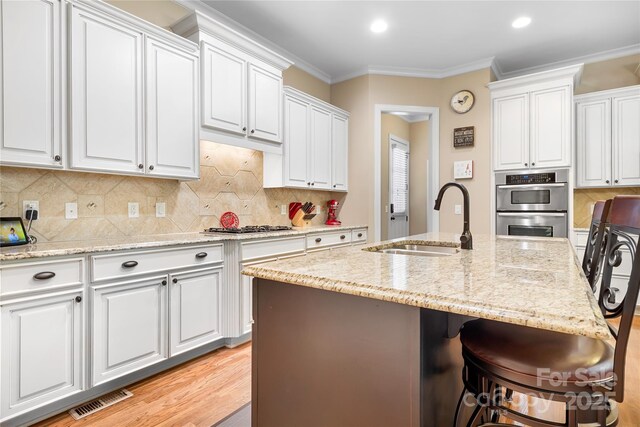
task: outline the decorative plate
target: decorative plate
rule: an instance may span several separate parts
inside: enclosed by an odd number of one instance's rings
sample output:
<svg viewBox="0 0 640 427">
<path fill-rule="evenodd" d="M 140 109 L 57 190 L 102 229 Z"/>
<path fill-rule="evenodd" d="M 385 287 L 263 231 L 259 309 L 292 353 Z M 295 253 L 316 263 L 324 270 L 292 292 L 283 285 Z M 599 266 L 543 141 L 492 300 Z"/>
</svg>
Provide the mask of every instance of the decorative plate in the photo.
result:
<svg viewBox="0 0 640 427">
<path fill-rule="evenodd" d="M 223 228 L 238 228 L 239 224 L 239 220 L 238 216 L 234 213 L 230 211 L 223 213 L 223 214 L 220 219 L 220 222 Z"/>
</svg>

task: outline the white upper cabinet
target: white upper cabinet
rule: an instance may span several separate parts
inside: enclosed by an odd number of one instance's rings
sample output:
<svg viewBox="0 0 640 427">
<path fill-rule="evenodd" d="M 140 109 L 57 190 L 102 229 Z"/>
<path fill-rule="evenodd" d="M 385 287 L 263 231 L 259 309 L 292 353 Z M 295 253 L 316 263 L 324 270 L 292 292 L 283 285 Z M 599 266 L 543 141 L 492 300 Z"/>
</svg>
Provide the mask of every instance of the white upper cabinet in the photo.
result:
<svg viewBox="0 0 640 427">
<path fill-rule="evenodd" d="M 64 154 L 62 143 L 64 137 L 63 126 L 64 121 L 62 100 L 64 89 L 62 72 L 64 35 L 63 17 L 60 0 L 40 0 L 18 1 L 1 0 L 0 5 L 0 76 L 2 100 L 0 104 L 0 160 L 1 164 L 56 168 L 61 168 Z"/>
<path fill-rule="evenodd" d="M 247 37 L 197 11 L 175 24 L 172 28 L 176 33 L 184 36 L 195 42 L 200 43 L 203 63 L 202 72 L 202 91 L 201 95 L 202 111 L 200 134 L 201 139 L 272 153 L 282 154 L 282 118 L 283 112 L 282 89 L 282 71 L 288 68 L 292 62 Z"/>
<path fill-rule="evenodd" d="M 143 32 L 118 23 L 101 14 L 73 6 L 71 18 L 71 80 L 71 168 L 111 172 L 144 173 L 143 106 Z"/>
<path fill-rule="evenodd" d="M 581 73 L 582 65 L 578 65 L 495 82 L 489 84 L 492 100 L 492 129 L 494 153 L 494 170 L 560 167 L 570 167 L 572 155 L 571 145 L 572 137 L 572 98 L 574 79 Z"/>
<path fill-rule="evenodd" d="M 247 62 L 241 52 L 229 45 L 218 40 L 214 40 L 210 43 L 202 42 L 201 57 L 203 62 L 202 83 L 202 126 L 210 128 L 225 130 L 231 132 L 244 135 L 246 131 L 247 98 L 246 91 L 246 84 Z"/>
<path fill-rule="evenodd" d="M 199 171 L 199 77 L 199 62 L 197 45 L 136 18 L 102 2 L 81 2 L 70 4 L 70 102 L 71 126 L 70 139 L 71 155 L 70 168 L 81 170 L 186 179 L 197 179 Z"/>
<path fill-rule="evenodd" d="M 258 138 L 275 142 L 282 142 L 282 76 L 274 70 L 271 72 L 265 68 L 250 64 L 248 73 L 249 79 L 248 120 L 248 136 L 254 138 Z"/>
<path fill-rule="evenodd" d="M 316 189 L 331 189 L 331 137 L 332 139 L 331 128 L 332 120 L 330 112 L 312 105 L 310 117 L 310 137 L 311 155 L 309 163 L 311 174 L 311 186 Z"/>
<path fill-rule="evenodd" d="M 576 167 L 577 187 L 639 186 L 640 179 L 640 86 L 623 88 L 586 94 L 576 97 L 576 133 L 577 163 Z"/>
<path fill-rule="evenodd" d="M 347 191 L 348 187 L 348 118 L 335 114 L 332 116 L 332 156 L 331 160 L 332 168 L 332 191 Z"/>
<path fill-rule="evenodd" d="M 348 113 L 332 105 L 290 87 L 284 87 L 284 138 L 282 155 L 269 153 L 264 153 L 263 184 L 265 188 L 290 187 L 324 190 L 347 191 L 348 122 Z"/>
<path fill-rule="evenodd" d="M 147 102 L 146 123 L 147 173 L 151 175 L 170 176 L 181 178 L 197 178 L 199 174 L 198 123 L 198 57 L 192 53 L 175 48 L 149 37 L 147 41 L 146 94 Z"/>
</svg>

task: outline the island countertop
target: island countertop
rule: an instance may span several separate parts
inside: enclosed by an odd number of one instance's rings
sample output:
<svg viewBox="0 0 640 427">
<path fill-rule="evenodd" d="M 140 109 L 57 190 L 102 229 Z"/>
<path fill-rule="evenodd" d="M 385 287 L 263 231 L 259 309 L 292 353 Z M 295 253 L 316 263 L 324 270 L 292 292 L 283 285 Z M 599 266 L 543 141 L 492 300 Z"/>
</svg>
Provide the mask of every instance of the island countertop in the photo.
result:
<svg viewBox="0 0 640 427">
<path fill-rule="evenodd" d="M 428 233 L 362 247 L 350 247 L 315 253 L 302 257 L 244 267 L 243 274 L 259 278 L 458 314 L 572 334 L 603 339 L 612 338 L 568 238 L 540 238 L 475 235 L 473 250 L 462 250 L 450 256 L 430 257 L 381 253 L 374 250 L 400 243 L 458 246 L 458 235 L 444 233 Z"/>
</svg>

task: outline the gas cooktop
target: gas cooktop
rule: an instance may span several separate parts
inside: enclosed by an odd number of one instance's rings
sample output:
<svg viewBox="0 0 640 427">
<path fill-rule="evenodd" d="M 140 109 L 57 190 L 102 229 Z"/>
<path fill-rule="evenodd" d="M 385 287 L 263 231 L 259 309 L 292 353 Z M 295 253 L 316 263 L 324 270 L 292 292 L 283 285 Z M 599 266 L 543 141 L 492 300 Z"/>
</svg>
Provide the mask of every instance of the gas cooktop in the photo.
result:
<svg viewBox="0 0 640 427">
<path fill-rule="evenodd" d="M 216 228 L 212 227 L 204 230 L 203 233 L 207 234 L 212 233 L 232 233 L 236 234 L 243 233 L 259 233 L 291 230 L 293 227 L 285 226 L 279 226 L 261 225 L 259 226 L 246 226 L 239 228 Z"/>
</svg>

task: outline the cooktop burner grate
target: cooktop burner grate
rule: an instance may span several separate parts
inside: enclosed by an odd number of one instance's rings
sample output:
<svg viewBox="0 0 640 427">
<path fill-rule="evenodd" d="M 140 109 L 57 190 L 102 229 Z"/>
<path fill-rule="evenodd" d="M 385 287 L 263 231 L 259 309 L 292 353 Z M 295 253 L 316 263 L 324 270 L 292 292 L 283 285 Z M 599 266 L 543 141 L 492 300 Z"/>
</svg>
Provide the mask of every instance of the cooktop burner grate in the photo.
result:
<svg viewBox="0 0 640 427">
<path fill-rule="evenodd" d="M 233 233 L 237 234 L 242 233 L 256 233 L 267 232 L 282 231 L 291 230 L 293 227 L 285 226 L 279 226 L 262 225 L 258 226 L 246 226 L 239 228 L 218 228 L 214 227 L 210 228 L 204 230 L 204 233 Z"/>
</svg>

